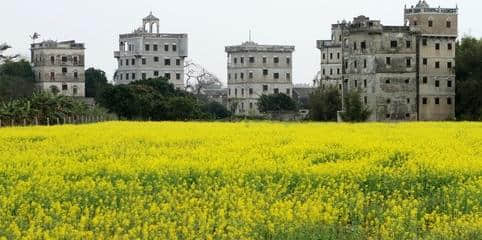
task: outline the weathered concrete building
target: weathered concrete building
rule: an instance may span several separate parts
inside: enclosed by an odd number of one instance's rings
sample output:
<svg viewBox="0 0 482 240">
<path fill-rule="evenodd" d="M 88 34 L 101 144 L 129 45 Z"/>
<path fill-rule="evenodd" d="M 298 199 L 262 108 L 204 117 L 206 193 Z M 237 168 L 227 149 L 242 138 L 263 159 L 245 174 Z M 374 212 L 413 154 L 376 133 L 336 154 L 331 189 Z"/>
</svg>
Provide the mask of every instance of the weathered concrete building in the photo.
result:
<svg viewBox="0 0 482 240">
<path fill-rule="evenodd" d="M 295 50 L 295 46 L 271 45 L 261 45 L 251 41 L 235 46 L 230 46 L 226 47 L 228 62 L 228 100 L 229 108 L 239 115 L 260 115 L 257 104 L 258 99 L 263 95 L 267 95 L 277 93 L 283 93 L 292 96 L 293 83 L 292 82 L 292 54 Z"/>
<path fill-rule="evenodd" d="M 318 79 L 313 83 L 322 87 L 338 87 L 341 91 L 343 77 L 342 72 L 343 54 L 342 41 L 343 29 L 346 23 L 338 23 L 332 25 L 332 36 L 331 40 L 321 40 L 317 41 L 317 48 L 320 49 L 321 55 L 321 70 Z"/>
<path fill-rule="evenodd" d="M 184 89 L 184 61 L 188 54 L 188 34 L 171 34 L 159 32 L 160 25 L 160 19 L 151 14 L 143 19 L 142 27 L 139 28 L 132 33 L 126 34 L 121 34 L 119 38 L 119 51 L 115 51 L 114 55 L 118 62 L 118 69 L 114 77 L 115 84 L 126 84 L 136 80 L 161 77 L 165 77 L 177 88 Z"/>
<path fill-rule="evenodd" d="M 65 41 L 61 42 L 51 41 L 45 41 L 40 43 L 35 43 L 31 45 L 31 61 L 33 65 L 33 69 L 35 76 L 36 84 L 39 89 L 67 96 L 72 96 L 85 97 L 85 47 L 83 43 L 77 43 L 74 41 Z"/>
<path fill-rule="evenodd" d="M 455 98 L 455 77 L 454 73 L 455 49 L 455 40 L 457 36 L 457 9 L 431 9 L 425 1 L 419 1 L 418 5 L 405 10 L 405 18 L 406 24 L 402 26 L 383 26 L 379 20 L 371 20 L 364 16 L 355 17 L 353 22 L 337 24 L 332 27 L 333 36 L 331 40 L 317 42 L 317 46 L 321 50 L 322 58 L 321 69 L 327 73 L 328 69 L 337 68 L 341 63 L 341 75 L 329 74 L 321 79 L 319 86 L 337 85 L 344 96 L 347 92 L 355 90 L 361 92 L 362 102 L 367 105 L 372 112 L 369 121 L 388 121 L 419 120 L 424 121 L 453 119 L 455 114 L 454 102 Z M 341 52 L 342 58 L 340 63 L 337 58 L 331 59 L 328 54 Z M 329 59 L 324 59 L 322 54 L 327 54 Z"/>
<path fill-rule="evenodd" d="M 458 8 L 431 8 L 425 1 L 421 1 L 414 7 L 405 9 L 405 25 L 410 27 L 411 31 L 417 34 L 416 44 L 417 48 L 417 73 L 418 87 L 417 85 L 419 108 L 419 119 L 423 121 L 436 120 L 445 120 L 455 118 L 455 46 L 458 35 Z"/>
</svg>

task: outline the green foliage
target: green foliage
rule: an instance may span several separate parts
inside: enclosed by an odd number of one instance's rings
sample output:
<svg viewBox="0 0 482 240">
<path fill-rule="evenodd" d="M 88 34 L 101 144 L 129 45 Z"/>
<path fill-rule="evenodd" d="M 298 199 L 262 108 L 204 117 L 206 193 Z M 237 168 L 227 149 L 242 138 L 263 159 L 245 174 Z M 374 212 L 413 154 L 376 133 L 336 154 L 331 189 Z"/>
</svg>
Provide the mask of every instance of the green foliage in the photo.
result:
<svg viewBox="0 0 482 240">
<path fill-rule="evenodd" d="M 330 87 L 325 89 L 321 88 L 316 89 L 310 96 L 309 100 L 310 104 L 310 111 L 311 119 L 315 121 L 337 121 L 337 112 L 341 109 L 342 105 L 341 96 L 340 92 L 336 88 Z"/>
<path fill-rule="evenodd" d="M 86 97 L 96 98 L 100 95 L 104 88 L 105 88 L 109 85 L 106 76 L 105 72 L 99 69 L 91 68 L 90 68 L 85 71 L 85 85 Z"/>
<path fill-rule="evenodd" d="M 90 107 L 82 101 L 72 97 L 62 96 L 58 96 L 45 92 L 38 92 L 29 97 L 17 99 L 0 103 L 0 119 L 5 122 L 13 121 L 17 123 L 22 122 L 25 120 L 31 122 L 36 118 L 40 124 L 46 123 L 48 117 L 52 121 L 55 119 L 62 119 L 70 117 L 87 116 L 106 116 L 106 111 L 100 108 L 94 107 Z"/>
<path fill-rule="evenodd" d="M 202 119 L 206 118 L 208 114 L 204 113 L 194 96 L 186 92 L 175 89 L 173 85 L 169 83 L 167 79 L 160 78 L 156 79 L 152 79 L 136 81 L 126 85 L 112 86 L 106 88 L 99 98 L 99 103 L 119 116 L 128 119 L 138 119 L 159 121 L 164 120 L 187 120 Z"/>
<path fill-rule="evenodd" d="M 202 104 L 201 110 L 208 115 L 209 118 L 214 119 L 225 119 L 231 116 L 231 112 L 223 105 L 217 102 L 210 102 L 203 105 Z"/>
<path fill-rule="evenodd" d="M 363 122 L 367 120 L 371 113 L 371 112 L 367 107 L 362 104 L 360 95 L 358 91 L 350 91 L 344 98 L 344 110 L 341 114 L 343 121 L 348 122 Z"/>
<path fill-rule="evenodd" d="M 34 74 L 30 64 L 26 60 L 22 60 L 17 62 L 8 61 L 0 65 L 0 101 L 5 101 L 22 97 L 25 97 L 30 95 L 34 92 L 35 86 Z"/>
<path fill-rule="evenodd" d="M 478 39 L 470 37 L 466 37 L 461 40 L 462 41 L 457 43 L 456 52 L 456 75 L 457 79 L 456 86 L 456 115 L 458 120 L 482 120 L 482 43 L 482 39 Z"/>
<path fill-rule="evenodd" d="M 290 111 L 296 111 L 297 107 L 295 102 L 292 98 L 287 95 L 282 93 L 277 93 L 279 94 L 266 95 L 262 95 L 258 101 L 258 106 L 261 113 L 277 112 Z"/>
</svg>

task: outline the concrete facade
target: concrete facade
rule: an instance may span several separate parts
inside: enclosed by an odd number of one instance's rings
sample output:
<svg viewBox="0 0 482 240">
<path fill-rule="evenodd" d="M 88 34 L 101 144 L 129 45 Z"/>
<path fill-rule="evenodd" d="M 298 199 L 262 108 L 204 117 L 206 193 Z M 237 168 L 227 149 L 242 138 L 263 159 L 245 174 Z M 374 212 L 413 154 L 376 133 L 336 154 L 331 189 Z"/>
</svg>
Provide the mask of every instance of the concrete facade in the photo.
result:
<svg viewBox="0 0 482 240">
<path fill-rule="evenodd" d="M 119 37 L 119 51 L 115 51 L 114 56 L 118 62 L 118 68 L 114 77 L 115 84 L 127 84 L 133 81 L 150 78 L 165 77 L 178 89 L 184 89 L 184 61 L 188 54 L 188 34 L 175 34 L 159 33 L 159 19 L 151 14 L 143 19 L 142 27 L 129 34 L 121 34 Z"/>
<path fill-rule="evenodd" d="M 228 106 L 235 114 L 255 116 L 260 114 L 257 104 L 259 98 L 263 95 L 267 95 L 277 93 L 283 93 L 292 96 L 293 83 L 292 82 L 292 67 L 293 61 L 292 54 L 295 50 L 295 46 L 269 45 L 260 45 L 250 41 L 236 46 L 228 46 L 225 50 L 227 54 L 228 62 Z"/>
<path fill-rule="evenodd" d="M 355 17 L 353 22 L 336 24 L 332 28 L 333 36 L 331 40 L 317 42 L 317 46 L 321 51 L 322 56 L 321 69 L 328 73 L 332 73 L 325 70 L 342 65 L 341 75 L 330 75 L 322 78 L 318 86 L 337 85 L 344 96 L 347 92 L 355 90 L 361 93 L 362 102 L 372 111 L 369 121 L 425 121 L 454 119 L 455 113 L 455 75 L 454 71 L 455 59 L 455 40 L 457 36 L 457 9 L 431 9 L 425 1 L 419 1 L 418 5 L 405 10 L 405 26 L 383 26 L 379 20 L 371 20 L 364 16 Z M 335 59 L 323 59 L 323 54 L 329 54 L 333 52 L 342 52 L 342 61 Z"/>
<path fill-rule="evenodd" d="M 343 33 L 344 23 L 340 24 L 332 24 L 332 40 L 321 40 L 317 41 L 317 48 L 320 49 L 321 63 L 321 68 L 319 78 L 314 83 L 315 86 L 319 86 L 323 88 L 328 87 L 337 87 L 341 92 L 342 88 L 343 72 L 342 73 L 343 56 L 342 39 Z"/>
<path fill-rule="evenodd" d="M 67 96 L 85 97 L 85 47 L 83 43 L 77 43 L 73 41 L 55 42 L 57 41 L 45 41 L 40 43 L 35 43 L 31 45 L 31 61 L 33 65 L 33 69 L 35 76 L 36 84 L 39 89 Z"/>
</svg>

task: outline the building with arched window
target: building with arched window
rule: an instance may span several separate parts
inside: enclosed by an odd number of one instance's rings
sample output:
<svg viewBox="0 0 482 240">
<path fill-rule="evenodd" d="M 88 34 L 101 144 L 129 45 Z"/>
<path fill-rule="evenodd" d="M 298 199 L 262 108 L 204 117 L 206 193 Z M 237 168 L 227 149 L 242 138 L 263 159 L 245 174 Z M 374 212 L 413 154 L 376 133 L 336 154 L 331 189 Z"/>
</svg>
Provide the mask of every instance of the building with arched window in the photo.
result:
<svg viewBox="0 0 482 240">
<path fill-rule="evenodd" d="M 83 43 L 77 43 L 74 41 L 57 42 L 52 40 L 39 43 L 35 43 L 31 45 L 31 59 L 37 87 L 42 90 L 67 96 L 85 97 L 85 48 Z"/>
<path fill-rule="evenodd" d="M 151 13 L 142 20 L 142 26 L 133 32 L 119 35 L 119 50 L 114 52 L 114 56 L 118 62 L 118 68 L 115 74 L 114 79 L 115 84 L 127 84 L 133 81 L 144 79 L 163 77 L 167 78 L 176 88 L 184 89 L 184 61 L 188 54 L 188 34 L 178 34 L 160 33 L 160 20 Z"/>
</svg>

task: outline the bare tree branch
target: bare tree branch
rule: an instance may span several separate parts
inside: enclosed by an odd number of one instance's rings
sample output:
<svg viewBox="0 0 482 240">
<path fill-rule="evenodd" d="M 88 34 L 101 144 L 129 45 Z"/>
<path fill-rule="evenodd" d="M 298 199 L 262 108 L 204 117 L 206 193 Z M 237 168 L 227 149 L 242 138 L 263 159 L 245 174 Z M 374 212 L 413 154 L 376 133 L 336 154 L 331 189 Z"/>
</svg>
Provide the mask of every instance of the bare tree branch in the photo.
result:
<svg viewBox="0 0 482 240">
<path fill-rule="evenodd" d="M 186 83 L 186 90 L 191 89 L 195 94 L 200 95 L 202 91 L 212 86 L 218 85 L 222 85 L 222 84 L 218 77 L 200 65 L 195 63 L 191 60 L 187 60 L 184 65 L 185 69 Z"/>
</svg>

